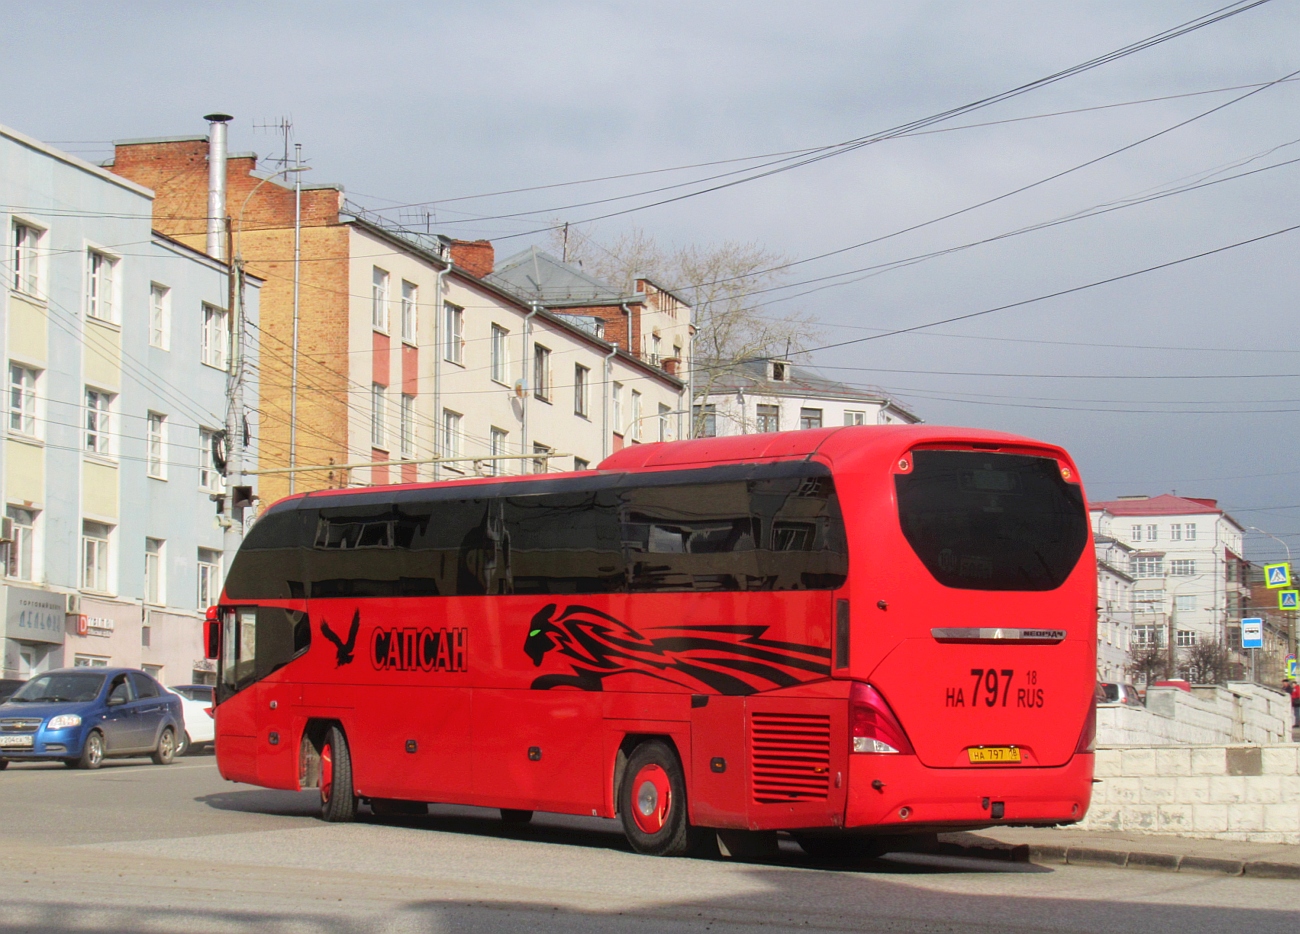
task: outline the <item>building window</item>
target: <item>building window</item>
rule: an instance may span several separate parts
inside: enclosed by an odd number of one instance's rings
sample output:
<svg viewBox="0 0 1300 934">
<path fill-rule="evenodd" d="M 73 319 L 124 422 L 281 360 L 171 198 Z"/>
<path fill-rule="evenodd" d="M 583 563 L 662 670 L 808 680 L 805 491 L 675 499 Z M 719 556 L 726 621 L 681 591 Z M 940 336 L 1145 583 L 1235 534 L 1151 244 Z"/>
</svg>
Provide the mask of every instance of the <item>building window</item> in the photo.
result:
<svg viewBox="0 0 1300 934">
<path fill-rule="evenodd" d="M 28 509 L 8 505 L 5 514 L 12 524 L 12 534 L 11 541 L 7 543 L 6 574 L 11 578 L 28 581 L 34 580 L 34 529 L 36 513 Z"/>
<path fill-rule="evenodd" d="M 400 449 L 402 458 L 409 459 L 415 457 L 415 395 L 402 394 L 400 404 Z"/>
<path fill-rule="evenodd" d="M 823 424 L 823 410 L 814 408 L 801 408 L 800 413 L 800 429 L 814 429 L 821 428 Z"/>
<path fill-rule="evenodd" d="M 1174 597 L 1174 610 L 1177 612 L 1191 612 L 1196 610 L 1196 596 L 1191 594 L 1181 594 Z"/>
<path fill-rule="evenodd" d="M 147 472 L 149 477 L 163 480 L 167 479 L 166 446 L 166 415 L 149 411 L 147 419 Z"/>
<path fill-rule="evenodd" d="M 374 448 L 386 449 L 386 393 L 387 387 L 377 383 L 372 383 L 371 412 L 371 443 Z"/>
<path fill-rule="evenodd" d="M 589 413 L 589 368 L 576 363 L 574 382 L 574 414 L 586 418 Z"/>
<path fill-rule="evenodd" d="M 493 323 L 491 330 L 491 344 L 490 348 L 491 360 L 491 379 L 502 384 L 507 384 L 508 360 L 508 330 Z"/>
<path fill-rule="evenodd" d="M 389 273 L 377 267 L 373 267 L 372 274 L 372 325 L 373 329 L 384 333 L 388 332 Z"/>
<path fill-rule="evenodd" d="M 533 443 L 533 450 L 534 457 L 532 463 L 534 474 L 544 474 L 548 472 L 549 468 L 549 458 L 543 455 L 551 454 L 551 448 L 543 444 L 537 443 Z"/>
<path fill-rule="evenodd" d="M 111 408 L 113 396 L 111 394 L 88 388 L 86 388 L 86 436 L 85 447 L 87 451 L 103 455 L 109 455 L 112 449 L 111 438 Z"/>
<path fill-rule="evenodd" d="M 198 573 L 197 606 L 201 610 L 214 605 L 218 600 L 222 583 L 221 567 L 222 563 L 222 552 L 213 549 L 199 548 L 197 559 Z"/>
<path fill-rule="evenodd" d="M 1171 561 L 1169 570 L 1170 576 L 1179 577 L 1192 577 L 1196 575 L 1196 561 L 1193 559 L 1176 559 Z"/>
<path fill-rule="evenodd" d="M 155 538 L 145 538 L 145 576 L 144 585 L 145 602 L 154 605 L 165 605 L 165 588 L 164 583 L 165 563 L 164 559 L 165 545 L 164 540 Z"/>
<path fill-rule="evenodd" d="M 223 478 L 222 465 L 218 457 L 221 443 L 221 433 L 216 430 L 200 427 L 199 464 L 199 485 L 201 489 L 210 492 L 221 492 L 223 488 Z"/>
<path fill-rule="evenodd" d="M 112 321 L 114 313 L 113 293 L 115 260 L 106 255 L 91 249 L 88 253 L 87 278 L 87 313 L 90 317 L 105 321 Z"/>
<path fill-rule="evenodd" d="M 717 437 L 717 431 L 716 404 L 694 405 L 694 418 L 697 437 Z"/>
<path fill-rule="evenodd" d="M 1133 525 L 1131 528 L 1131 541 L 1136 542 L 1140 542 L 1142 539 L 1142 525 Z"/>
<path fill-rule="evenodd" d="M 1170 541 L 1182 541 L 1182 525 L 1178 523 L 1172 523 L 1170 529 Z"/>
<path fill-rule="evenodd" d="M 860 426 L 866 424 L 866 415 L 865 411 L 851 410 L 846 410 L 844 414 L 844 426 Z"/>
<path fill-rule="evenodd" d="M 36 388 L 37 374 L 35 370 L 11 363 L 10 368 L 10 382 L 11 386 L 9 424 L 10 431 L 34 437 L 36 433 Z"/>
<path fill-rule="evenodd" d="M 418 286 L 403 279 L 401 287 L 401 332 L 402 340 L 408 343 L 415 344 L 417 340 L 417 330 Z"/>
<path fill-rule="evenodd" d="M 613 432 L 621 436 L 626 434 L 626 427 L 623 423 L 622 408 L 622 394 L 623 386 L 621 382 L 613 381 L 611 388 L 611 405 L 613 420 Z"/>
<path fill-rule="evenodd" d="M 462 415 L 445 409 L 443 415 L 443 456 L 447 458 L 455 458 L 461 456 L 461 431 Z"/>
<path fill-rule="evenodd" d="M 1187 541 L 1196 541 L 1196 523 L 1188 523 L 1184 525 L 1184 539 Z"/>
<path fill-rule="evenodd" d="M 574 471 L 584 471 L 590 469 L 590 462 L 584 459 L 575 457 L 574 460 Z"/>
<path fill-rule="evenodd" d="M 1163 556 L 1133 556 L 1130 562 L 1130 573 L 1136 578 L 1158 578 L 1164 576 L 1163 561 Z"/>
<path fill-rule="evenodd" d="M 634 440 L 641 441 L 643 428 L 642 423 L 643 419 L 642 408 L 642 394 L 636 390 L 632 390 L 631 395 L 631 435 Z"/>
<path fill-rule="evenodd" d="M 789 377 L 789 364 L 785 362 L 772 361 L 771 366 L 772 381 L 782 382 L 787 381 Z"/>
<path fill-rule="evenodd" d="M 103 593 L 109 592 L 109 543 L 111 527 L 97 522 L 83 521 L 82 546 L 81 589 Z"/>
<path fill-rule="evenodd" d="M 541 401 L 548 402 L 550 395 L 550 362 L 551 350 L 539 344 L 534 344 L 533 376 L 534 396 Z"/>
<path fill-rule="evenodd" d="M 74 668 L 96 668 L 108 666 L 109 658 L 82 654 L 76 654 L 74 657 Z"/>
<path fill-rule="evenodd" d="M 150 345 L 164 350 L 169 350 L 170 334 L 170 290 L 166 287 L 155 283 L 150 286 Z"/>
<path fill-rule="evenodd" d="M 444 357 L 447 361 L 459 364 L 463 364 L 463 309 L 448 303 L 445 306 Z"/>
<path fill-rule="evenodd" d="M 492 426 L 490 430 L 490 454 L 493 459 L 488 462 L 487 474 L 492 475 L 499 475 L 506 472 L 504 461 L 495 459 L 506 455 L 506 450 L 508 433 L 504 430 Z"/>
<path fill-rule="evenodd" d="M 1132 633 L 1132 646 L 1159 646 L 1164 644 L 1164 628 L 1160 626 L 1134 626 Z"/>
<path fill-rule="evenodd" d="M 39 288 L 38 265 L 39 260 L 38 245 L 42 233 L 36 228 L 25 224 L 14 223 L 14 238 L 13 285 L 15 290 L 36 297 Z"/>
<path fill-rule="evenodd" d="M 779 405 L 759 404 L 756 408 L 756 429 L 757 433 L 775 432 L 779 431 Z"/>
<path fill-rule="evenodd" d="M 1158 526 L 1154 524 L 1148 524 L 1146 527 L 1146 541 L 1158 541 Z"/>
<path fill-rule="evenodd" d="M 1176 646 L 1181 647 L 1190 647 L 1196 645 L 1196 635 L 1194 631 L 1190 630 L 1177 630 L 1175 634 Z"/>
<path fill-rule="evenodd" d="M 669 440 L 669 415 L 672 411 L 670 406 L 660 403 L 658 406 L 657 421 L 658 441 L 663 442 Z"/>
<path fill-rule="evenodd" d="M 230 342 L 229 316 L 226 310 L 209 304 L 203 303 L 203 323 L 201 357 L 203 364 L 222 370 L 226 369 Z"/>
</svg>

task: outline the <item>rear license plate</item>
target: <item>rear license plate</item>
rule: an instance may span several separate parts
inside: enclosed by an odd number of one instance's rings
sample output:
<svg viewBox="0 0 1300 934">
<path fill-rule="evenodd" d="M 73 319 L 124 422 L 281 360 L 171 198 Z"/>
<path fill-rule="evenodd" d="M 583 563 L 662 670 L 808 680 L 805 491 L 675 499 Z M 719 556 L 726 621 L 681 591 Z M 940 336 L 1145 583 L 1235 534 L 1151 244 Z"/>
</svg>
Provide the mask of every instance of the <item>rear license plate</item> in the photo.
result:
<svg viewBox="0 0 1300 934">
<path fill-rule="evenodd" d="M 1002 747 L 980 747 L 967 749 L 970 763 L 988 763 L 1021 762 L 1021 750 L 1016 747 Z"/>
<path fill-rule="evenodd" d="M 31 748 L 33 745 L 33 737 L 29 735 L 0 735 L 0 748 Z"/>
</svg>

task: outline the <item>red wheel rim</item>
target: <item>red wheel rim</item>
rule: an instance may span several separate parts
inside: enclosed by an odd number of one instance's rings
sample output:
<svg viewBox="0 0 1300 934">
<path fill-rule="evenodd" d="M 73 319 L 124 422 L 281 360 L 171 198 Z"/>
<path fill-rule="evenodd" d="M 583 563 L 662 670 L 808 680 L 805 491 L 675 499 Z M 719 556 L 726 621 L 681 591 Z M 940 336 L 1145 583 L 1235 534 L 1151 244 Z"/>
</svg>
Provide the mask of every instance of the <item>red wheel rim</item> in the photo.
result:
<svg viewBox="0 0 1300 934">
<path fill-rule="evenodd" d="M 328 802 L 331 798 L 333 778 L 332 749 L 331 745 L 326 745 L 321 751 L 321 768 L 320 789 L 322 801 Z"/>
<path fill-rule="evenodd" d="M 673 803 L 670 781 L 667 772 L 658 764 L 647 764 L 640 769 L 633 778 L 631 789 L 631 811 L 635 822 L 639 829 L 648 834 L 657 833 L 664 827 Z"/>
</svg>

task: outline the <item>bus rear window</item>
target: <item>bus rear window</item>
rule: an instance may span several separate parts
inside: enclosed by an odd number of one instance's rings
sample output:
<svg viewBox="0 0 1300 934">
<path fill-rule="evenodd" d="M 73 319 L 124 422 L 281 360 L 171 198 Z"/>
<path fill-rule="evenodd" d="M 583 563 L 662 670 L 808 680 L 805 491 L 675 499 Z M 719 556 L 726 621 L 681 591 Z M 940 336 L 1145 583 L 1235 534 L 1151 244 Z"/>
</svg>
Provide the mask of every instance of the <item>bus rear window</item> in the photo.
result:
<svg viewBox="0 0 1300 934">
<path fill-rule="evenodd" d="M 1043 591 L 1058 588 L 1074 569 L 1088 540 L 1088 524 L 1081 488 L 1062 479 L 1058 462 L 1046 457 L 962 451 L 920 450 L 912 452 L 913 471 L 895 477 L 901 527 L 914 552 L 940 584 L 959 589 L 1014 591 Z"/>
</svg>

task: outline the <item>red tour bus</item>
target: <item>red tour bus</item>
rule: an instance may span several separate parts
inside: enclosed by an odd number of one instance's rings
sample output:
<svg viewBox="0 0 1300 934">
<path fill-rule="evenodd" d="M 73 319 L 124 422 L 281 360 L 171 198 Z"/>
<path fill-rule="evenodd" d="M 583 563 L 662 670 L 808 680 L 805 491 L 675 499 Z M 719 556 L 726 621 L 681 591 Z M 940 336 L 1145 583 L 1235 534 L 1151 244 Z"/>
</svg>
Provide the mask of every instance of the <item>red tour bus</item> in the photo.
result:
<svg viewBox="0 0 1300 934">
<path fill-rule="evenodd" d="M 884 839 L 999 824 L 1046 825 L 1077 822 L 1088 809 L 1094 760 L 1095 561 L 1084 496 L 1075 464 L 1061 448 L 1005 434 L 922 425 L 839 428 L 631 446 L 592 471 L 321 492 L 286 498 L 267 509 L 245 537 L 208 626 L 209 653 L 219 659 L 216 711 L 218 768 L 226 779 L 283 789 L 319 788 L 324 820 L 349 821 L 365 800 L 379 813 L 423 813 L 430 802 L 500 808 L 504 820 L 527 821 L 535 810 L 619 818 L 633 849 L 660 856 L 687 853 L 711 831 L 788 831 L 814 856 L 865 853 Z"/>
</svg>

